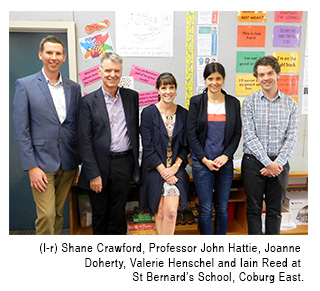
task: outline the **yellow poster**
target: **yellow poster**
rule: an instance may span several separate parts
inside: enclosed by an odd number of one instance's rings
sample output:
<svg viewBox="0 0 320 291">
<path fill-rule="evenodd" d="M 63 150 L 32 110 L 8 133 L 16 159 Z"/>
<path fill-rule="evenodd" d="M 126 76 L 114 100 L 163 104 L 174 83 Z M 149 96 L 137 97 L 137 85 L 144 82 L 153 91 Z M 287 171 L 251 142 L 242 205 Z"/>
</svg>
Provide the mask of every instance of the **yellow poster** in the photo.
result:
<svg viewBox="0 0 320 291">
<path fill-rule="evenodd" d="M 300 69 L 300 52 L 274 52 L 273 55 L 277 58 L 281 68 L 281 72 L 284 73 L 299 73 Z"/>
<path fill-rule="evenodd" d="M 236 75 L 236 88 L 235 92 L 236 96 L 248 96 L 257 91 L 261 89 L 261 88 L 260 84 L 256 81 L 256 78 L 252 75 Z"/>
<path fill-rule="evenodd" d="M 266 11 L 238 11 L 238 22 L 266 22 Z"/>
</svg>

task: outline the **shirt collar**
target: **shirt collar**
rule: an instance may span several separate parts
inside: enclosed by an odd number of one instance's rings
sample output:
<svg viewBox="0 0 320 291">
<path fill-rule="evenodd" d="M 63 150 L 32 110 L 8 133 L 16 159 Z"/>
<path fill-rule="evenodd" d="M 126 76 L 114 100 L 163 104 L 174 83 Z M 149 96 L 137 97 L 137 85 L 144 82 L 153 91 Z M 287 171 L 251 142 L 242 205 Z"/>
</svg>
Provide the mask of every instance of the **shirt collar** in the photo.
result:
<svg viewBox="0 0 320 291">
<path fill-rule="evenodd" d="M 260 99 L 264 98 L 263 97 L 269 100 L 269 99 L 265 97 L 262 89 L 260 89 L 257 94 Z M 279 98 L 282 97 L 282 92 L 280 92 L 279 88 L 278 91 L 277 96 L 271 101 L 274 101 Z"/>
<path fill-rule="evenodd" d="M 45 73 L 43 68 L 42 67 L 42 72 L 46 80 L 47 84 L 49 84 L 53 86 L 59 85 L 63 85 L 62 76 L 60 72 L 59 74 L 59 78 L 56 84 L 54 85 L 52 85 L 49 79 Z"/>
<path fill-rule="evenodd" d="M 102 85 L 101 89 L 102 87 L 102 91 L 105 98 L 114 100 L 115 101 L 119 99 L 121 97 L 119 87 L 115 96 L 115 100 L 113 97 L 113 96 L 106 91 L 104 89 Z"/>
</svg>

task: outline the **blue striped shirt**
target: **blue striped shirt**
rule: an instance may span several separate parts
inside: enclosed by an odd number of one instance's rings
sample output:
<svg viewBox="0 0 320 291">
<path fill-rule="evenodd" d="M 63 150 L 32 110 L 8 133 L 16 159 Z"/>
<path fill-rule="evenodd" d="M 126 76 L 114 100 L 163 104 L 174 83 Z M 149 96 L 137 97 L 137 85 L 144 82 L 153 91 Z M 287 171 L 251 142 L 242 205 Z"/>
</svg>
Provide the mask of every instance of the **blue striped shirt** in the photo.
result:
<svg viewBox="0 0 320 291">
<path fill-rule="evenodd" d="M 275 161 L 283 166 L 287 163 L 288 159 L 292 156 L 297 139 L 299 121 L 297 104 L 293 99 L 284 93 L 278 91 L 278 95 L 271 101 L 265 97 L 261 89 L 245 99 L 242 106 L 242 118 L 244 145 L 243 146 L 243 152 L 249 154 L 254 155 L 264 166 L 268 166 L 272 162 L 269 156 L 277 156 Z"/>
</svg>

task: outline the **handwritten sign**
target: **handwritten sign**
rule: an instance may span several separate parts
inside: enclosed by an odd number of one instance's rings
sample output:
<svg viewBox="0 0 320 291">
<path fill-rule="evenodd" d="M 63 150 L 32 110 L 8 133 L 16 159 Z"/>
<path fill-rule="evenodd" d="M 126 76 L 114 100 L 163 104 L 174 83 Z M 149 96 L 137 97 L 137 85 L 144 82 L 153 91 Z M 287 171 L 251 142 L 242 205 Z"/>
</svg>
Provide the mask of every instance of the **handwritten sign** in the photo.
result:
<svg viewBox="0 0 320 291">
<path fill-rule="evenodd" d="M 299 73 L 300 69 L 300 52 L 276 52 L 272 54 L 278 59 L 279 64 L 281 68 L 281 72 L 284 73 Z"/>
<path fill-rule="evenodd" d="M 136 81 L 138 81 L 151 85 L 155 86 L 156 85 L 156 81 L 160 73 L 144 68 L 134 65 L 133 65 L 131 69 L 130 76 L 133 76 Z"/>
<path fill-rule="evenodd" d="M 237 65 L 236 72 L 253 72 L 253 68 L 255 63 L 259 58 L 264 57 L 265 53 L 256 51 L 257 52 L 245 51 L 238 51 L 237 54 Z"/>
<path fill-rule="evenodd" d="M 151 90 L 153 91 L 140 92 L 139 95 L 139 106 L 147 105 L 149 104 L 153 104 L 158 102 L 158 91 L 156 90 Z"/>
<path fill-rule="evenodd" d="M 241 22 L 266 22 L 266 18 L 267 12 L 265 11 L 238 11 L 238 21 Z"/>
<path fill-rule="evenodd" d="M 275 11 L 275 22 L 290 22 L 301 23 L 302 21 L 302 19 L 303 11 Z"/>
<path fill-rule="evenodd" d="M 273 46 L 276 47 L 300 47 L 301 33 L 301 26 L 275 26 L 274 29 L 274 33 Z"/>
<path fill-rule="evenodd" d="M 84 86 L 85 87 L 100 80 L 101 80 L 101 78 L 98 71 L 99 65 L 96 66 L 91 68 L 84 71 L 80 73 L 79 74 L 80 79 Z"/>
<path fill-rule="evenodd" d="M 278 80 L 278 87 L 280 91 L 287 94 L 288 95 L 298 95 L 299 79 L 299 75 L 280 75 L 279 79 Z"/>
<path fill-rule="evenodd" d="M 266 26 L 247 26 L 239 25 L 238 27 L 237 40 L 237 46 L 240 47 L 264 47 L 265 45 L 265 38 Z"/>
<path fill-rule="evenodd" d="M 100 29 L 108 28 L 110 25 L 110 21 L 106 19 L 102 21 L 97 22 L 99 23 L 95 23 L 88 25 L 86 25 L 85 29 L 86 33 L 90 34 L 95 31 L 102 30 Z"/>
<path fill-rule="evenodd" d="M 248 96 L 257 91 L 261 89 L 261 87 L 259 83 L 257 82 L 256 78 L 252 75 L 236 75 L 236 90 L 235 94 L 238 96 Z"/>
</svg>

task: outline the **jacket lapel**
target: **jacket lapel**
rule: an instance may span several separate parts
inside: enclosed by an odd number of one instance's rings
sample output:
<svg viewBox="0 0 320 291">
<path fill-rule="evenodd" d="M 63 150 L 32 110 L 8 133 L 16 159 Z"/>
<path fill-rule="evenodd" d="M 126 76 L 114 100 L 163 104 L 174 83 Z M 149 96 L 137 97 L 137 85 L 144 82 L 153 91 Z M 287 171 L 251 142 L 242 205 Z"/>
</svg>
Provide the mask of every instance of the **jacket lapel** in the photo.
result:
<svg viewBox="0 0 320 291">
<path fill-rule="evenodd" d="M 71 100 L 71 98 L 70 83 L 67 78 L 62 77 L 63 86 L 65 97 L 66 114 L 66 118 L 67 120 L 68 116 Z"/>
<path fill-rule="evenodd" d="M 130 98 L 128 95 L 126 90 L 122 90 L 122 88 L 119 88 L 122 101 L 122 103 L 124 110 L 127 127 L 128 131 L 129 129 L 129 119 L 131 108 L 130 103 L 131 105 Z"/>
<path fill-rule="evenodd" d="M 154 115 L 153 122 L 159 129 L 159 131 L 169 139 L 169 137 L 163 121 L 161 114 L 155 104 L 154 106 L 153 104 L 154 108 Z"/>
<path fill-rule="evenodd" d="M 39 83 L 38 84 L 40 88 L 40 89 L 44 96 L 46 101 L 47 101 L 49 106 L 53 112 L 58 121 L 60 122 L 55 106 L 53 102 L 53 100 L 45 78 L 41 71 L 40 71 L 38 75 L 38 79 Z"/>
<path fill-rule="evenodd" d="M 176 117 L 174 129 L 172 139 L 176 137 L 175 136 L 183 129 L 183 117 L 182 112 L 183 111 L 179 110 L 179 106 L 177 106 Z"/>
<path fill-rule="evenodd" d="M 109 118 L 108 114 L 104 97 L 101 87 L 96 92 L 94 101 L 97 107 L 98 111 L 109 134 L 111 137 L 110 126 Z"/>
<path fill-rule="evenodd" d="M 225 136 L 225 141 L 227 140 L 228 142 L 229 138 L 229 136 L 231 129 L 230 131 L 231 121 L 230 123 L 231 118 L 232 118 L 230 114 L 231 114 L 230 105 L 230 98 L 225 92 L 225 103 L 226 115 L 226 119 Z"/>
</svg>

